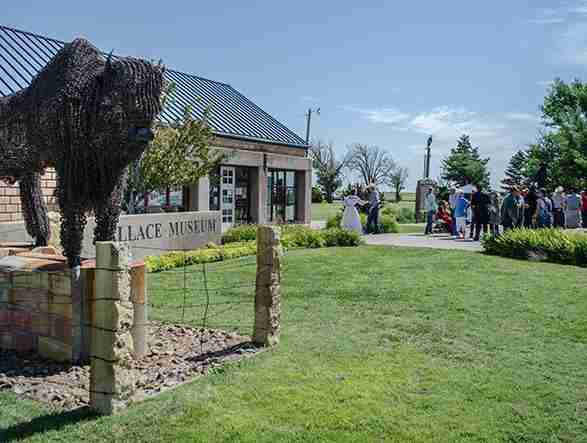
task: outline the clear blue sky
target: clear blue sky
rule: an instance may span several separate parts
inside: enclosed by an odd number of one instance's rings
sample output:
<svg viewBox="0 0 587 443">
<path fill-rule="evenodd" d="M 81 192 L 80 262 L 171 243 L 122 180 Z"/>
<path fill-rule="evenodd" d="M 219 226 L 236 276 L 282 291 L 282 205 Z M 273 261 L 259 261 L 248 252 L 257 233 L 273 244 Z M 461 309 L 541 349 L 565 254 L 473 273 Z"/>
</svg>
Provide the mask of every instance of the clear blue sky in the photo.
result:
<svg viewBox="0 0 587 443">
<path fill-rule="evenodd" d="M 566 80 L 583 77 L 587 56 L 587 1 L 524 0 L 462 1 L 303 1 L 160 1 L 104 0 L 97 2 L 3 0 L 1 24 L 65 40 L 84 35 L 103 50 L 163 60 L 170 67 L 231 84 L 300 135 L 304 136 L 306 108 L 320 106 L 323 112 L 314 120 L 312 137 L 334 142 L 341 155 L 352 142 L 375 144 L 390 150 L 398 162 L 410 168 L 411 188 L 422 174 L 424 145 L 429 134 L 434 135 L 432 173 L 438 177 L 441 156 L 445 155 L 461 133 L 466 131 L 490 160 L 494 183 L 499 180 L 511 152 L 533 141 L 540 124 L 540 105 L 549 81 L 558 76 Z"/>
</svg>

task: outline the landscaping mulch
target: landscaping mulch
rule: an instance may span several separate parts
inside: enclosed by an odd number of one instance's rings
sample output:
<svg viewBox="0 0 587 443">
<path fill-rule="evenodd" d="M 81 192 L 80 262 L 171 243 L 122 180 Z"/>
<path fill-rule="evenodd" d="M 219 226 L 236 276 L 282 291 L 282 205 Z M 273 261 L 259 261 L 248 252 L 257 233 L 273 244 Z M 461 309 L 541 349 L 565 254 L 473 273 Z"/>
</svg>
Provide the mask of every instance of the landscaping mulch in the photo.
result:
<svg viewBox="0 0 587 443">
<path fill-rule="evenodd" d="M 136 390 L 130 401 L 138 401 L 184 383 L 226 363 L 254 355 L 259 349 L 250 342 L 250 338 L 226 331 L 152 322 L 152 328 L 149 344 L 150 353 L 138 360 L 132 360 L 129 367 L 135 370 Z M 89 405 L 89 383 L 90 369 L 89 365 L 77 366 L 45 360 L 35 355 L 25 354 L 18 354 L 12 351 L 0 351 L 0 391 L 13 391 L 16 395 L 49 404 L 53 408 L 61 410 L 70 410 Z"/>
</svg>

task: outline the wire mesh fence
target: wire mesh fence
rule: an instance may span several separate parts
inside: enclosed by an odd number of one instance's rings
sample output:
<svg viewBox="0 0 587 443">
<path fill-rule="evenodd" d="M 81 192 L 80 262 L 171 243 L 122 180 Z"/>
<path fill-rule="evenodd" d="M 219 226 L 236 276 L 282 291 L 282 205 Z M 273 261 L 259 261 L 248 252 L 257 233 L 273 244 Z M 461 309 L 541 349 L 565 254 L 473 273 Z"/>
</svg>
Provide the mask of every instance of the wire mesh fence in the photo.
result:
<svg viewBox="0 0 587 443">
<path fill-rule="evenodd" d="M 182 256 L 181 265 L 173 269 L 157 272 L 149 273 L 147 282 L 149 315 L 154 324 L 173 323 L 202 328 L 221 329 L 250 334 L 253 324 L 256 265 L 256 256 L 250 256 L 231 260 L 197 264 L 189 264 L 187 256 L 189 251 L 173 249 L 173 252 Z M 133 250 L 141 249 L 139 246 L 132 246 Z"/>
</svg>

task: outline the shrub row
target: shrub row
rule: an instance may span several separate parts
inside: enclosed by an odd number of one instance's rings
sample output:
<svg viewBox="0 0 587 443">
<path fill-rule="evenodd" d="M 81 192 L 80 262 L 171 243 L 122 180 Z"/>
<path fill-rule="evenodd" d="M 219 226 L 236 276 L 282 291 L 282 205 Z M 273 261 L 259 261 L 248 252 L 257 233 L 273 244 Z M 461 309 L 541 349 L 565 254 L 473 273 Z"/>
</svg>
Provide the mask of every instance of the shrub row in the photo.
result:
<svg viewBox="0 0 587 443">
<path fill-rule="evenodd" d="M 587 267 L 587 235 L 554 229 L 540 229 L 536 230 L 522 229 L 514 229 L 494 238 L 490 237 L 484 238 L 483 245 L 486 253 L 501 256 L 520 259 L 541 260 L 563 264 L 568 264 Z"/>
<path fill-rule="evenodd" d="M 247 256 L 255 255 L 257 250 L 256 241 L 256 225 L 234 227 L 227 231 L 223 237 L 226 244 L 222 245 L 209 244 L 206 248 L 186 252 L 176 251 L 159 256 L 146 257 L 145 262 L 149 272 L 158 272 L 189 265 L 215 262 Z M 360 234 L 338 228 L 328 229 L 318 231 L 302 225 L 284 225 L 282 229 L 282 244 L 285 249 L 302 248 L 344 247 L 357 246 L 361 244 Z"/>
<path fill-rule="evenodd" d="M 400 232 L 400 227 L 394 216 L 381 212 L 379 219 L 379 233 L 396 233 Z M 342 212 L 334 216 L 329 218 L 326 225 L 326 229 L 340 228 L 342 219 Z M 360 212 L 361 223 L 365 228 L 366 224 L 367 216 Z"/>
<path fill-rule="evenodd" d="M 304 228 L 301 227 L 296 229 L 292 229 L 285 232 L 282 237 L 282 243 L 285 248 L 310 248 L 333 247 L 348 247 L 359 246 L 362 242 L 361 237 L 358 233 L 340 228 L 333 228 L 321 230 L 314 230 L 306 227 Z"/>
<path fill-rule="evenodd" d="M 398 223 L 402 224 L 411 223 L 415 223 L 416 219 L 415 214 L 415 210 L 406 207 L 402 207 L 396 204 L 392 204 L 385 207 L 382 211 L 382 215 L 388 215 L 394 217 Z"/>
<path fill-rule="evenodd" d="M 189 251 L 174 251 L 158 256 L 151 256 L 144 259 L 148 272 L 157 272 L 164 271 L 184 266 L 197 264 L 217 262 L 230 259 L 233 259 L 256 254 L 256 243 L 254 242 L 246 242 L 232 243 L 229 245 L 220 246 L 212 243 L 205 248 Z"/>
</svg>

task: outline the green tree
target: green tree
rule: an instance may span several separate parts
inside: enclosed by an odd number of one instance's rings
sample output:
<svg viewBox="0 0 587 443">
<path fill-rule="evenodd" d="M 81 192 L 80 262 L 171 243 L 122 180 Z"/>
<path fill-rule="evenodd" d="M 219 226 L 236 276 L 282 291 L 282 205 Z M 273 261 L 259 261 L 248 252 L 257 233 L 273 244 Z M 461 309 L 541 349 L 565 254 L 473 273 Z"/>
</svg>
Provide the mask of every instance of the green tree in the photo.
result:
<svg viewBox="0 0 587 443">
<path fill-rule="evenodd" d="M 144 154 L 130 175 L 129 187 L 137 194 L 145 194 L 152 191 L 184 186 L 192 184 L 215 169 L 226 156 L 211 148 L 213 133 L 207 124 L 208 110 L 204 110 L 203 119 L 193 119 L 190 105 L 183 109 L 182 117 L 170 124 L 157 124 L 155 128 L 155 137 L 150 147 Z M 169 191 L 167 197 L 166 205 L 169 205 Z"/>
<path fill-rule="evenodd" d="M 519 186 L 526 182 L 526 177 L 524 173 L 524 169 L 526 165 L 527 159 L 527 154 L 524 150 L 520 150 L 513 154 L 505 171 L 505 177 L 502 181 L 502 188 L 507 191 L 513 186 Z"/>
<path fill-rule="evenodd" d="M 478 148 L 472 146 L 469 135 L 462 135 L 457 142 L 457 146 L 451 150 L 450 154 L 446 158 L 442 160 L 442 173 L 441 178 L 449 182 L 462 186 L 468 183 L 473 183 L 488 188 L 490 181 L 490 174 L 487 167 L 490 158 L 481 158 Z"/>
<path fill-rule="evenodd" d="M 552 179 L 556 180 L 558 184 L 568 187 L 580 187 L 587 186 L 587 85 L 578 80 L 572 82 L 568 84 L 558 79 L 553 83 L 544 101 L 542 109 L 543 118 L 546 125 L 551 131 L 545 142 L 556 145 L 556 154 L 549 166 Z"/>
<path fill-rule="evenodd" d="M 319 140 L 310 147 L 309 153 L 312 160 L 314 171 L 316 175 L 318 184 L 321 188 L 328 203 L 332 203 L 334 194 L 342 185 L 343 174 L 343 170 L 345 166 L 345 160 L 337 160 L 335 153 L 333 143 L 325 144 Z"/>
<path fill-rule="evenodd" d="M 558 131 L 545 134 L 541 134 L 536 142 L 530 145 L 526 153 L 526 160 L 522 169 L 522 173 L 525 178 L 525 183 L 534 184 L 552 190 L 560 185 L 566 188 L 576 187 L 581 188 L 587 184 L 586 178 L 577 166 L 577 151 L 567 147 L 565 137 Z"/>
</svg>

